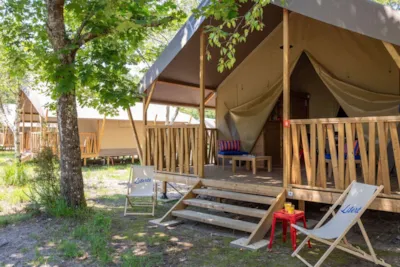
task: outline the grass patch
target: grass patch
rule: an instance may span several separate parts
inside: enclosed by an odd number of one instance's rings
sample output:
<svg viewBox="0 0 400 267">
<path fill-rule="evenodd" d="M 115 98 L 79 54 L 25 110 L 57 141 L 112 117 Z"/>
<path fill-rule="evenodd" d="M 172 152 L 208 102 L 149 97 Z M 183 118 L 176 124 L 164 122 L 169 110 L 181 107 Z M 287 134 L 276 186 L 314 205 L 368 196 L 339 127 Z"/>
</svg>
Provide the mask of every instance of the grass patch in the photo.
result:
<svg viewBox="0 0 400 267">
<path fill-rule="evenodd" d="M 30 201 L 29 197 L 26 192 L 30 191 L 28 186 L 23 186 L 25 187 L 10 187 L 3 191 L 0 191 L 0 201 L 7 201 L 8 204 L 12 204 L 13 205 Z"/>
<path fill-rule="evenodd" d="M 63 256 L 68 259 L 73 259 L 81 256 L 84 254 L 82 250 L 79 248 L 77 244 L 71 241 L 67 240 L 64 240 L 59 244 L 58 249 L 61 253 L 62 251 Z"/>
<path fill-rule="evenodd" d="M 12 151 L 0 151 L 0 164 L 2 164 L 6 162 L 11 160 L 13 158 L 14 154 L 14 152 Z"/>
<path fill-rule="evenodd" d="M 24 213 L 22 214 L 16 214 L 0 216 L 0 227 L 4 227 L 11 224 L 16 224 L 14 223 L 25 221 L 31 218 L 32 218 L 33 214 L 31 213 Z"/>
<path fill-rule="evenodd" d="M 147 267 L 158 266 L 162 264 L 163 260 L 162 253 L 153 253 L 146 255 L 135 255 L 131 252 L 127 252 L 121 256 L 121 260 L 122 264 L 123 267 L 129 267 L 134 266 Z"/>
<path fill-rule="evenodd" d="M 105 179 L 126 180 L 128 180 L 130 164 L 126 165 L 106 166 L 87 167 L 82 168 L 84 179 L 97 179 L 101 181 Z"/>
<path fill-rule="evenodd" d="M 105 214 L 97 212 L 93 216 L 92 218 L 88 218 L 87 222 L 83 224 L 76 227 L 72 234 L 73 238 L 88 242 L 89 246 L 89 250 L 92 255 L 105 264 L 111 262 L 111 250 L 108 244 L 111 234 L 111 217 Z"/>
<path fill-rule="evenodd" d="M 26 164 L 20 163 L 15 163 L 7 165 L 6 165 L 2 167 L 2 171 L 0 173 L 0 177 L 3 184 L 7 185 L 22 186 L 27 184 L 29 180 L 29 177 L 26 170 L 25 165 Z"/>
<path fill-rule="evenodd" d="M 58 199 L 50 206 L 46 207 L 47 211 L 51 216 L 58 217 L 68 217 L 80 219 L 84 219 L 88 217 L 91 211 L 90 209 L 85 207 L 79 208 L 73 208 L 67 205 L 67 203 L 62 199 Z"/>
</svg>

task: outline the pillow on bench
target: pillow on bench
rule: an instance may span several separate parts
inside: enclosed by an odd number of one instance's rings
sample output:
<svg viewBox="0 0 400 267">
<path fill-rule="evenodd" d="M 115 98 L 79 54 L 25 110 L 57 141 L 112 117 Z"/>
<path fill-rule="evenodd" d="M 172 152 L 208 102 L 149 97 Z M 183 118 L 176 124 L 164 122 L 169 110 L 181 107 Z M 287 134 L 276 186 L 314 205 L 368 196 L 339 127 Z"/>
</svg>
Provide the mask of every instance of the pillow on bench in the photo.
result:
<svg viewBox="0 0 400 267">
<path fill-rule="evenodd" d="M 220 140 L 219 143 L 219 150 L 218 154 L 223 155 L 246 155 L 249 153 L 242 151 L 240 151 L 240 140 Z"/>
<path fill-rule="evenodd" d="M 240 140 L 220 140 L 219 143 L 219 151 L 240 151 Z"/>
</svg>

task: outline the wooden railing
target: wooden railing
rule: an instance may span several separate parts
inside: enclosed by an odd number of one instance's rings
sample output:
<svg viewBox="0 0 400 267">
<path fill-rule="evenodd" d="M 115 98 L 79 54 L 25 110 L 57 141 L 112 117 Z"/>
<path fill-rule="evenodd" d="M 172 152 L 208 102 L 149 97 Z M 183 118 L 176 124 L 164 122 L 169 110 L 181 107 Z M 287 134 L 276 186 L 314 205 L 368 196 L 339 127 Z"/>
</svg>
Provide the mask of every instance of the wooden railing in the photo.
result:
<svg viewBox="0 0 400 267">
<path fill-rule="evenodd" d="M 82 158 L 89 157 L 96 157 L 98 153 L 98 149 L 97 134 L 94 132 L 83 132 L 79 133 L 80 138 L 80 142 L 81 154 Z"/>
<path fill-rule="evenodd" d="M 41 132 L 31 132 L 30 136 L 31 140 L 30 139 L 31 145 L 31 151 L 32 153 L 36 153 L 40 152 L 41 146 Z"/>
<path fill-rule="evenodd" d="M 146 128 L 146 137 L 147 141 L 144 151 L 146 165 L 154 165 L 157 170 L 175 173 L 186 174 L 198 174 L 198 149 L 199 125 L 173 125 L 169 126 L 163 125 L 148 125 Z M 205 133 L 205 164 L 216 164 L 216 141 L 217 133 L 216 129 L 206 129 Z"/>
<path fill-rule="evenodd" d="M 44 133 L 44 138 L 42 142 L 42 146 L 48 147 L 51 148 L 54 154 L 58 154 L 59 148 L 59 139 L 58 132 L 52 131 L 48 131 Z"/>
<path fill-rule="evenodd" d="M 334 188 L 343 190 L 354 180 L 374 185 L 384 185 L 384 193 L 390 194 L 394 191 L 399 191 L 400 183 L 400 155 L 398 125 L 400 121 L 400 116 L 389 116 L 385 117 L 370 117 L 348 118 L 290 120 L 291 136 L 291 148 L 292 154 L 290 183 L 296 185 L 305 185 L 325 188 L 332 185 Z M 389 165 L 395 167 L 397 179 L 391 178 Z M 355 141 L 358 142 L 359 149 L 355 151 Z M 305 172 L 301 171 L 303 163 Z M 331 173 L 334 178 L 329 180 Z M 357 170 L 358 165 L 362 168 Z M 327 173 L 327 163 L 328 165 L 328 176 Z"/>
<path fill-rule="evenodd" d="M 31 132 L 30 137 L 33 140 L 26 139 L 27 141 L 26 147 L 30 147 L 32 143 L 32 147 L 31 151 L 34 153 L 38 153 L 43 147 L 50 147 L 56 155 L 59 151 L 59 137 L 57 132 L 48 131 L 44 133 L 38 132 Z M 89 157 L 93 157 L 97 156 L 98 152 L 97 137 L 96 133 L 92 132 L 85 132 L 83 133 L 79 133 L 80 138 L 80 142 L 81 154 L 82 158 Z"/>
<path fill-rule="evenodd" d="M 205 139 L 206 141 L 206 153 L 205 164 L 217 164 L 218 143 L 217 140 L 217 129 L 215 128 L 207 128 L 206 131 Z"/>
<path fill-rule="evenodd" d="M 5 133 L 0 133 L 0 147 L 9 148 L 14 147 L 14 138 L 13 133 L 9 132 L 3 132 Z"/>
<path fill-rule="evenodd" d="M 26 132 L 24 133 L 20 132 L 20 152 L 22 153 L 30 150 L 30 132 Z"/>
</svg>

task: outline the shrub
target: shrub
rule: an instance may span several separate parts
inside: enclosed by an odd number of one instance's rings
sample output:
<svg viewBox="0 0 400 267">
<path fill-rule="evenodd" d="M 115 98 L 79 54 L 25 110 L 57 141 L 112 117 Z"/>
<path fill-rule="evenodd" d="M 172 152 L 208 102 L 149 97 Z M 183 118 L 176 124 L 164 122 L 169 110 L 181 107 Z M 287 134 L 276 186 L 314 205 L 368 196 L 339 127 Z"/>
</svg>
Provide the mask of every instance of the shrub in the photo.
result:
<svg viewBox="0 0 400 267">
<path fill-rule="evenodd" d="M 22 163 L 16 162 L 12 164 L 4 166 L 3 168 L 3 172 L 1 174 L 1 178 L 3 182 L 5 185 L 22 186 L 27 184 L 29 179 L 28 180 L 28 176 L 26 172 L 25 165 Z"/>
<path fill-rule="evenodd" d="M 34 172 L 34 176 L 32 182 L 30 197 L 33 203 L 36 208 L 43 208 L 47 211 L 49 211 L 56 206 L 60 205 L 60 198 L 59 165 L 57 156 L 55 156 L 50 148 L 45 148 L 39 152 L 35 160 Z"/>
<path fill-rule="evenodd" d="M 34 175 L 31 185 L 31 191 L 29 196 L 33 204 L 31 207 L 35 210 L 44 210 L 51 215 L 57 217 L 65 217 L 86 218 L 90 210 L 84 207 L 72 208 L 67 203 L 61 196 L 60 187 L 60 175 L 59 162 L 57 157 L 50 148 L 44 148 L 38 155 L 35 160 Z"/>
</svg>

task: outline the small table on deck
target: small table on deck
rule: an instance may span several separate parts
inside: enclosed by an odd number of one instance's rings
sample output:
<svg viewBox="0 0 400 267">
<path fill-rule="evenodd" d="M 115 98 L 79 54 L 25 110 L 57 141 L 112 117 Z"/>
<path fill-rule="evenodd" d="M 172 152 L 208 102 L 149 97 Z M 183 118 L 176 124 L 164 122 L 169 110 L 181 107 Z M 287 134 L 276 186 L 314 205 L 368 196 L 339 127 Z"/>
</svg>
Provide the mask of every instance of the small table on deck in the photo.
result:
<svg viewBox="0 0 400 267">
<path fill-rule="evenodd" d="M 234 174 L 236 171 L 236 161 L 239 161 L 239 163 L 242 161 L 246 161 L 246 169 L 249 170 L 250 168 L 250 163 L 252 163 L 253 174 L 255 175 L 256 173 L 256 163 L 259 161 L 267 161 L 268 167 L 268 172 L 271 172 L 272 170 L 272 156 L 259 156 L 247 155 L 244 155 L 240 156 L 233 156 L 232 159 L 232 170 Z"/>
</svg>

